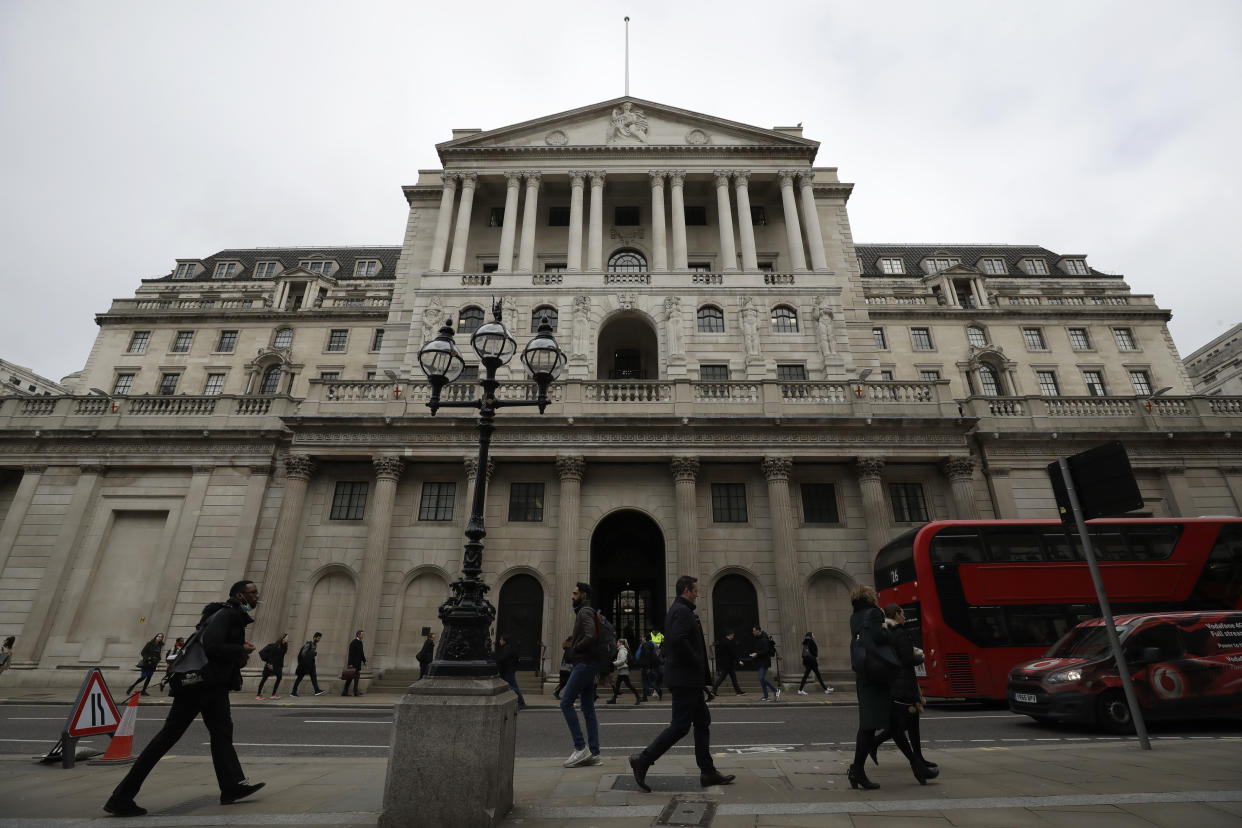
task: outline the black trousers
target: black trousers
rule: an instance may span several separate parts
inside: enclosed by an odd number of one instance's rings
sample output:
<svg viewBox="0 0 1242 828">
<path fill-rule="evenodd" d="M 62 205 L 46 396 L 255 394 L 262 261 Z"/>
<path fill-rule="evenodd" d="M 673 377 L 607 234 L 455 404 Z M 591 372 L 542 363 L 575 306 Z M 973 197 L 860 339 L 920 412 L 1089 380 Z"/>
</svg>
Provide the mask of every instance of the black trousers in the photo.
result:
<svg viewBox="0 0 1242 828">
<path fill-rule="evenodd" d="M 354 695 L 358 695 L 358 684 L 362 669 L 361 666 L 357 666 L 354 679 L 346 679 L 341 695 L 344 696 L 349 694 L 349 687 L 351 682 L 353 683 L 354 689 L 353 691 Z"/>
<path fill-rule="evenodd" d="M 804 689 L 809 676 L 813 673 L 823 689 L 828 689 L 819 671 L 817 661 L 809 661 L 803 660 L 805 671 L 800 683 L 799 690 Z"/>
<path fill-rule="evenodd" d="M 614 703 L 620 694 L 622 682 L 624 683 L 634 695 L 637 702 L 641 701 L 641 697 L 631 681 L 629 675 L 618 675 L 615 679 L 613 687 L 614 693 L 612 699 Z"/>
<path fill-rule="evenodd" d="M 271 693 L 275 694 L 278 693 L 279 686 L 283 677 L 283 665 L 275 665 L 265 662 L 260 682 L 255 695 L 262 695 L 264 685 L 269 677 L 274 676 L 275 680 Z"/>
<path fill-rule="evenodd" d="M 731 679 L 735 692 L 739 693 L 743 692 L 738 681 L 733 663 L 720 668 L 720 672 L 717 680 L 712 688 L 714 694 L 717 691 L 727 675 Z"/>
<path fill-rule="evenodd" d="M 693 729 L 696 761 L 701 773 L 710 773 L 716 770 L 710 750 L 710 728 L 711 718 L 703 688 L 695 687 L 691 688 L 676 687 L 669 688 L 672 695 L 672 718 L 670 724 L 641 754 L 647 764 L 652 764 Z"/>
<path fill-rule="evenodd" d="M 232 742 L 233 729 L 227 688 L 192 689 L 188 688 L 177 692 L 163 727 L 145 747 L 128 773 L 113 792 L 113 798 L 123 801 L 133 800 L 151 771 L 158 762 L 179 740 L 200 712 L 210 736 L 211 754 L 217 782 L 222 792 L 228 792 L 237 788 L 245 778 Z"/>
<path fill-rule="evenodd" d="M 317 681 L 317 673 L 315 665 L 307 668 L 299 666 L 296 671 L 294 683 L 291 692 L 292 695 L 297 695 L 298 687 L 305 677 L 309 676 L 314 690 L 317 694 L 321 691 Z"/>
</svg>

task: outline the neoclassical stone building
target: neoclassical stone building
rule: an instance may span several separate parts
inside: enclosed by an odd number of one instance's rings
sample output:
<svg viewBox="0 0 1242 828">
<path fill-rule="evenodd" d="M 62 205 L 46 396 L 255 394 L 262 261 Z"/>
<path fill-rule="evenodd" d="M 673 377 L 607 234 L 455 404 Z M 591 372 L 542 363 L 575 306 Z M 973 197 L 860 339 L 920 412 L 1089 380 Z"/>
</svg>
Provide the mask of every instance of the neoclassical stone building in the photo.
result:
<svg viewBox="0 0 1242 828">
<path fill-rule="evenodd" d="M 125 671 L 153 632 L 186 634 L 204 604 L 241 576 L 258 580 L 264 596 L 254 641 L 324 632 L 320 672 L 333 673 L 355 628 L 368 630 L 369 669 L 409 667 L 459 567 L 471 488 L 480 473 L 488 480 L 484 566 L 501 628 L 520 640 L 527 665 L 555 669 L 574 581 L 592 581 L 602 610 L 639 634 L 660 621 L 678 574 L 699 575 L 702 612 L 711 631 L 762 624 L 795 662 L 802 633 L 815 630 L 830 668 L 844 666 L 848 587 L 869 578 L 874 551 L 893 535 L 930 518 L 1054 516 L 1046 463 L 1117 436 L 1126 442 L 1151 515 L 1238 514 L 1242 503 L 1242 399 L 1195 396 L 1166 326 L 1171 312 L 1075 255 L 1031 245 L 863 245 L 853 241 L 846 207 L 852 189 L 832 167 L 813 167 L 818 145 L 793 127 L 765 129 L 638 99 L 622 98 L 490 131 L 459 130 L 437 148 L 442 165 L 403 189 L 409 221 L 400 247 L 229 250 L 182 260 L 97 316 L 100 332 L 75 388 L 109 392 L 0 400 L 0 633 L 19 636 L 10 681 L 33 685 L 80 681 L 76 668 L 100 663 Z M 448 409 L 431 418 L 416 355 L 448 317 L 470 364 L 469 338 L 496 300 L 520 348 L 546 313 L 570 361 L 544 416 L 526 407 L 501 411 L 488 469 L 477 469 L 472 412 Z M 502 372 L 501 395 L 522 398 L 531 392 L 517 360 Z M 467 371 L 445 394 L 461 400 L 479 392 Z"/>
</svg>

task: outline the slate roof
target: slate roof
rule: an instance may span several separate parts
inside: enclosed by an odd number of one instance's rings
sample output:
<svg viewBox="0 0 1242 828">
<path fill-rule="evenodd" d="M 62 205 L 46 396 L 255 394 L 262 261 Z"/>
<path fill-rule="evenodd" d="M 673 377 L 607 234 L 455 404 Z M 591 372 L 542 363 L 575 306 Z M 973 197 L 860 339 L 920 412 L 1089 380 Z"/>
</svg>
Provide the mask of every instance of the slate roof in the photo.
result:
<svg viewBox="0 0 1242 828">
<path fill-rule="evenodd" d="M 978 261 L 983 258 L 1004 258 L 1008 272 L 1005 278 L 1017 277 L 1034 278 L 1121 278 L 1114 274 L 1104 273 L 1089 266 L 1087 275 L 1075 277 L 1065 273 L 1055 266 L 1064 255 L 1073 256 L 1077 254 L 1058 254 L 1040 246 L 1013 245 L 947 244 L 858 244 L 855 248 L 858 256 L 862 259 L 862 276 L 898 278 L 902 275 L 920 277 L 925 275 L 920 263 L 923 259 L 936 255 L 959 259 L 961 264 L 983 270 Z M 1046 276 L 1031 276 L 1019 267 L 1018 262 L 1027 257 L 1043 258 L 1050 273 Z M 902 258 L 905 274 L 885 274 L 879 268 L 878 259 L 891 257 Z"/>
<path fill-rule="evenodd" d="M 256 263 L 262 261 L 279 261 L 283 271 L 297 267 L 299 262 L 307 259 L 322 258 L 334 260 L 340 265 L 334 277 L 339 280 L 350 280 L 354 279 L 355 263 L 361 259 L 374 259 L 380 261 L 380 270 L 374 279 L 394 279 L 402 247 L 398 246 L 376 246 L 372 247 L 318 247 L 235 249 L 222 250 L 201 260 L 206 270 L 192 279 L 175 279 L 175 267 L 169 274 L 143 281 L 154 282 L 174 281 L 179 282 L 213 282 L 217 284 L 255 279 L 254 268 Z M 230 279 L 214 279 L 215 264 L 222 261 L 238 261 L 242 266 L 239 273 Z"/>
</svg>

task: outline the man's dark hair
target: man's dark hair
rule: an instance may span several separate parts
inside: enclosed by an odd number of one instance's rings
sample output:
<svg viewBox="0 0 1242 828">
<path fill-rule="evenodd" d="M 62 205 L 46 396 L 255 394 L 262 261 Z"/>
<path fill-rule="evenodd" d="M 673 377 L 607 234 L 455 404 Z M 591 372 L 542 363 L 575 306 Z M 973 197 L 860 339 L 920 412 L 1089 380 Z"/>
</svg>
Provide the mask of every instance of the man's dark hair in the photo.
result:
<svg viewBox="0 0 1242 828">
<path fill-rule="evenodd" d="M 726 638 L 735 635 L 734 630 L 730 629 L 724 630 L 724 634 Z"/>
<path fill-rule="evenodd" d="M 322 633 L 317 631 L 313 634 L 312 638 L 321 638 L 323 634 Z"/>
<path fill-rule="evenodd" d="M 231 586 L 228 594 L 230 598 L 246 591 L 246 587 L 254 583 L 252 580 L 247 579 L 236 582 Z"/>
<path fill-rule="evenodd" d="M 590 598 L 592 594 L 592 589 L 590 584 L 585 582 L 577 582 L 576 586 L 579 592 L 586 598 Z"/>
<path fill-rule="evenodd" d="M 364 632 L 364 630 L 360 629 L 356 631 L 356 637 Z"/>
<path fill-rule="evenodd" d="M 683 575 L 678 578 L 675 585 L 675 591 L 677 596 L 681 596 L 686 590 L 696 583 L 698 579 L 694 577 L 686 575 Z"/>
<path fill-rule="evenodd" d="M 755 623 L 752 627 L 753 632 L 754 631 L 758 631 L 762 632 L 762 630 L 761 626 L 757 623 Z"/>
</svg>

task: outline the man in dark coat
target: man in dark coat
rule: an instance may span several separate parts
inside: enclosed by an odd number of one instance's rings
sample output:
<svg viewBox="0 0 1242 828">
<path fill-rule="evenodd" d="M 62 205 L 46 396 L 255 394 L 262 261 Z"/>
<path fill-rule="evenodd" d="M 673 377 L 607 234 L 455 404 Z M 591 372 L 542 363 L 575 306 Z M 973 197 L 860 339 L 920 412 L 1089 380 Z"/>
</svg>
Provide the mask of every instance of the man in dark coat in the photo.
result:
<svg viewBox="0 0 1242 828">
<path fill-rule="evenodd" d="M 305 676 L 309 676 L 316 696 L 322 695 L 328 691 L 321 690 L 317 682 L 317 646 L 322 637 L 322 632 L 315 632 L 311 640 L 305 643 L 298 654 L 295 680 L 290 695 L 296 697 L 298 696 L 298 687 Z"/>
<path fill-rule="evenodd" d="M 560 706 L 572 738 L 574 750 L 563 764 L 565 768 L 601 764 L 598 723 L 595 707 L 595 687 L 598 677 L 598 659 L 597 646 L 600 630 L 598 617 L 591 605 L 591 585 L 578 581 L 571 595 L 572 606 L 575 613 L 575 620 L 571 637 L 571 647 L 567 655 L 572 667 L 570 676 L 562 692 Z M 586 728 L 585 739 L 574 708 L 575 699 L 579 701 Z"/>
<path fill-rule="evenodd" d="M 420 679 L 426 676 L 429 670 L 431 663 L 434 659 L 435 636 L 434 632 L 429 632 L 421 649 L 416 658 L 420 666 Z"/>
<path fill-rule="evenodd" d="M 768 701 L 773 697 L 779 699 L 781 690 L 767 679 L 768 671 L 771 667 L 774 647 L 770 637 L 756 624 L 753 628 L 752 632 L 755 650 L 750 654 L 758 670 L 758 676 L 763 695 L 761 701 Z M 769 690 L 773 691 L 773 696 L 769 696 Z"/>
<path fill-rule="evenodd" d="M 133 801 L 144 781 L 159 760 L 176 744 L 197 715 L 201 714 L 210 737 L 212 759 L 222 804 L 230 804 L 251 794 L 263 787 L 264 783 L 247 784 L 232 741 L 232 724 L 228 693 L 242 688 L 241 668 L 255 647 L 245 640 L 245 627 L 253 620 L 251 616 L 260 601 L 256 585 L 250 581 L 240 581 L 231 586 L 228 601 L 210 603 L 204 609 L 199 625 L 199 640 L 208 661 L 201 671 L 202 681 L 182 687 L 178 676 L 173 679 L 173 702 L 163 727 L 145 748 L 104 806 L 107 812 L 116 816 L 141 816 L 148 813 Z"/>
<path fill-rule="evenodd" d="M 347 666 L 355 668 L 355 673 L 352 681 L 354 686 L 353 695 L 359 697 L 358 686 L 362 669 L 366 661 L 363 640 L 364 630 L 358 630 L 354 639 L 350 642 L 347 659 Z M 350 680 L 346 680 L 341 696 L 348 696 Z"/>
<path fill-rule="evenodd" d="M 696 577 L 682 575 L 676 583 L 677 596 L 666 615 L 664 648 L 666 658 L 664 677 L 672 696 L 672 718 L 669 726 L 641 752 L 630 756 L 629 761 L 636 782 L 643 791 L 652 791 L 645 781 L 647 770 L 670 748 L 693 728 L 696 761 L 700 770 L 700 783 L 704 787 L 731 783 L 736 777 L 720 773 L 716 768 L 710 750 L 710 714 L 707 703 L 712 681 L 708 665 L 706 644 L 700 621 L 695 613 L 698 590 Z"/>
<path fill-rule="evenodd" d="M 742 695 L 746 694 L 741 688 L 736 675 L 736 667 L 742 663 L 738 658 L 737 648 L 734 630 L 728 630 L 722 638 L 718 638 L 715 644 L 716 662 L 718 677 L 712 688 L 713 695 L 728 675 L 731 679 L 736 695 Z"/>
</svg>

